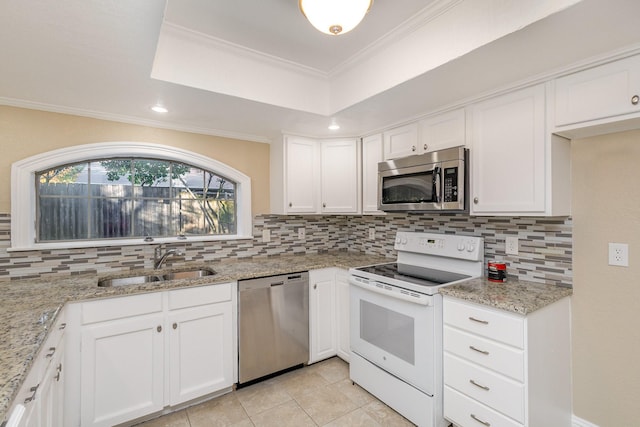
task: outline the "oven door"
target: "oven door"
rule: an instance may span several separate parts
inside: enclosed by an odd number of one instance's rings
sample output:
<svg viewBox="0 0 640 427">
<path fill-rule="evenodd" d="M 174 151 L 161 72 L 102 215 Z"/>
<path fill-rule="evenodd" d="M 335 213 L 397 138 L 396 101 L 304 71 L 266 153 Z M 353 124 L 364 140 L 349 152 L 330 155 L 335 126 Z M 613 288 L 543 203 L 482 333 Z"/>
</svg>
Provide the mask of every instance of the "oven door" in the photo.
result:
<svg viewBox="0 0 640 427">
<path fill-rule="evenodd" d="M 429 395 L 434 396 L 435 382 L 437 338 L 441 339 L 441 334 L 436 334 L 438 319 L 441 315 L 440 303 L 442 297 L 438 294 L 431 296 L 420 294 L 420 299 L 395 291 L 390 291 L 389 287 L 363 278 L 350 276 L 351 350 L 365 359 Z"/>
<path fill-rule="evenodd" d="M 379 172 L 379 201 L 378 206 L 380 210 L 387 211 L 430 210 L 441 210 L 441 169 L 438 164 L 431 164 L 388 170 Z"/>
</svg>

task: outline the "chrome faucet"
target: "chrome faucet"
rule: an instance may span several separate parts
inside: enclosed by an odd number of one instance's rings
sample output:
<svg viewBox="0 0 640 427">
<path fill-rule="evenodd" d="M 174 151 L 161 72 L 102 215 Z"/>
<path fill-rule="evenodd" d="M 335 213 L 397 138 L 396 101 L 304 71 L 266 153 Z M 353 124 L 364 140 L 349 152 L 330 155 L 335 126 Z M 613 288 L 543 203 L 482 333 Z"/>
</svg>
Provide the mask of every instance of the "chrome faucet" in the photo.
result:
<svg viewBox="0 0 640 427">
<path fill-rule="evenodd" d="M 172 255 L 177 256 L 184 256 L 184 252 L 177 248 L 167 249 L 163 254 L 164 246 L 160 245 L 154 248 L 154 269 L 160 269 L 165 263 L 168 257 Z"/>
</svg>

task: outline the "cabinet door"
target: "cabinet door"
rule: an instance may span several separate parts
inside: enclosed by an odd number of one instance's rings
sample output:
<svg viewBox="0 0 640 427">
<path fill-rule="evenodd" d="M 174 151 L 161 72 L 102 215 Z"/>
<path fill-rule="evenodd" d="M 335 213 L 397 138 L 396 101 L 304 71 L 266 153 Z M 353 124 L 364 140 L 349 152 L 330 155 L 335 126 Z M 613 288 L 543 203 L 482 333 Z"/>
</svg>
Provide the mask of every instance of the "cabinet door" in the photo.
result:
<svg viewBox="0 0 640 427">
<path fill-rule="evenodd" d="M 220 303 L 178 310 L 169 314 L 167 328 L 169 335 L 170 404 L 174 405 L 232 386 L 233 382 L 233 374 L 232 303 Z"/>
<path fill-rule="evenodd" d="M 605 118 L 640 111 L 640 103 L 637 98 L 634 104 L 634 97 L 640 96 L 640 56 L 636 56 L 579 72 L 555 80 L 556 93 L 555 98 L 555 126 L 560 126 L 592 120 Z"/>
<path fill-rule="evenodd" d="M 380 212 L 378 209 L 378 163 L 383 161 L 383 141 L 382 134 L 375 134 L 362 139 L 362 165 L 363 177 L 362 181 L 363 189 L 363 213 L 373 213 Z"/>
<path fill-rule="evenodd" d="M 287 136 L 285 141 L 286 157 L 286 207 L 287 213 L 314 213 L 319 212 L 317 199 L 318 195 L 317 191 L 318 185 L 318 164 L 317 143 L 312 140 L 304 138 Z"/>
<path fill-rule="evenodd" d="M 418 123 L 413 123 L 408 125 L 392 129 L 384 133 L 384 159 L 387 160 L 421 153 L 418 150 Z"/>
<path fill-rule="evenodd" d="M 163 325 L 164 320 L 162 315 L 149 315 L 99 323 L 85 327 L 82 332 L 81 345 L 82 358 L 81 369 L 81 426 L 110 426 L 125 422 L 163 409 L 164 371 Z"/>
<path fill-rule="evenodd" d="M 350 359 L 350 308 L 349 293 L 348 272 L 344 270 L 338 269 L 335 277 L 336 295 L 336 321 L 337 343 L 337 355 L 348 363 Z"/>
<path fill-rule="evenodd" d="M 64 355 L 64 342 L 62 339 L 57 346 L 52 358 L 45 371 L 40 386 L 42 390 L 39 401 L 39 409 L 40 427 L 55 427 L 63 425 L 64 378 L 63 367 L 62 363 Z"/>
<path fill-rule="evenodd" d="M 419 145 L 422 152 L 429 152 L 449 148 L 466 145 L 466 134 L 465 109 L 457 110 L 424 119 L 419 122 L 420 129 L 419 130 L 420 141 Z"/>
<path fill-rule="evenodd" d="M 544 106 L 545 94 L 543 84 L 533 87 L 488 100 L 471 106 L 472 122 L 472 147 L 470 154 L 472 161 L 472 171 L 471 214 L 488 215 L 503 213 L 523 214 L 545 212 L 545 129 Z"/>
<path fill-rule="evenodd" d="M 335 269 L 329 268 L 330 269 L 312 270 L 309 274 L 310 282 L 309 286 L 310 304 L 310 364 L 337 355 L 336 328 L 336 310 L 335 303 L 336 299 L 335 286 Z"/>
<path fill-rule="evenodd" d="M 358 213 L 358 185 L 359 181 L 358 156 L 358 145 L 355 139 L 321 141 L 321 188 L 322 212 L 329 213 Z"/>
</svg>

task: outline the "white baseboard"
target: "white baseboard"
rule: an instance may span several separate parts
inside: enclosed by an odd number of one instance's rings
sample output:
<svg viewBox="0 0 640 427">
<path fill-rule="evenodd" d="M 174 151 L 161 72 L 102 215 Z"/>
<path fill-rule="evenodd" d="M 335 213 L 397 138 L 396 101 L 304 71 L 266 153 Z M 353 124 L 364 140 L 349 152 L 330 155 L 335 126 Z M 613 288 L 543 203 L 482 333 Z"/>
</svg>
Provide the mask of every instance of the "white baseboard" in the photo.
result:
<svg viewBox="0 0 640 427">
<path fill-rule="evenodd" d="M 572 427 L 600 427 L 595 424 L 589 422 L 578 417 L 574 415 L 573 414 L 572 421 Z"/>
</svg>

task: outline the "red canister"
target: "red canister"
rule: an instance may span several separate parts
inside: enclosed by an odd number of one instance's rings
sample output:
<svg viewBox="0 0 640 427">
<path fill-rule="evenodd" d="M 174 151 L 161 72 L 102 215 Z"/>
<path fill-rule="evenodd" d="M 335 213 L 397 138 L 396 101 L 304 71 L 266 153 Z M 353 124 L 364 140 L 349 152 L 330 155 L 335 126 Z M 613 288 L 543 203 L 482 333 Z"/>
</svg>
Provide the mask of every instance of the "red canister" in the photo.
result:
<svg viewBox="0 0 640 427">
<path fill-rule="evenodd" d="M 506 263 L 502 262 L 494 262 L 488 261 L 488 268 L 487 277 L 489 281 L 495 282 L 499 282 L 501 283 L 506 282 Z"/>
</svg>

